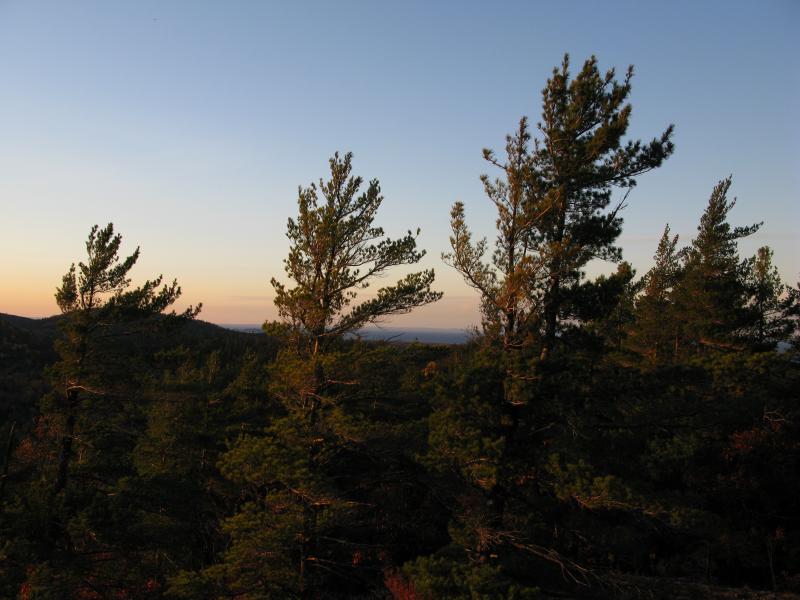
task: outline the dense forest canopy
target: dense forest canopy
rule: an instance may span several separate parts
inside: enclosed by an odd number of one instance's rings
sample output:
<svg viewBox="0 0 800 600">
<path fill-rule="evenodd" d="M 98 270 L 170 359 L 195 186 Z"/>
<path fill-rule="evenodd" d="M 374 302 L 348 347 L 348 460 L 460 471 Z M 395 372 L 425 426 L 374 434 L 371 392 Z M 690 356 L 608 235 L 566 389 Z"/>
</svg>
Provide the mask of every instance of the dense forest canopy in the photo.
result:
<svg viewBox="0 0 800 600">
<path fill-rule="evenodd" d="M 55 291 L 61 316 L 39 322 L 0 314 L 0 597 L 31 599 L 281 598 L 630 598 L 737 597 L 800 593 L 800 357 L 797 346 L 800 290 L 781 281 L 768 246 L 752 257 L 740 256 L 738 243 L 761 225 L 731 226 L 733 177 L 715 181 L 694 238 L 684 242 L 666 224 L 650 270 L 639 275 L 618 247 L 628 190 L 674 154 L 671 125 L 647 142 L 629 139 L 633 70 L 601 72 L 593 56 L 574 74 L 566 56 L 542 90 L 541 118 L 533 128 L 525 117 L 508 139 L 503 159 L 486 149 L 483 156 L 498 177 L 482 176 L 486 196 L 497 210 L 495 246 L 471 234 L 463 202 L 451 208 L 451 250 L 442 257 L 480 295 L 482 324 L 466 345 L 366 342 L 353 334 L 366 324 L 440 300 L 432 269 L 412 272 L 387 285 L 383 276 L 422 259 L 414 227 L 398 240 L 386 237 L 380 224 L 381 184 L 354 175 L 351 153 L 331 157 L 329 179 L 298 189 L 298 214 L 287 223 L 286 281 L 272 278 L 280 321 L 265 321 L 262 335 L 229 331 L 199 321 L 200 305 L 177 314 L 172 308 L 182 289 L 158 276 L 134 288 L 130 277 L 140 250 L 121 258 L 122 238 L 111 225 L 91 227 L 82 261 L 71 266 Z M 597 258 L 617 265 L 612 274 L 589 279 L 586 266 Z"/>
</svg>

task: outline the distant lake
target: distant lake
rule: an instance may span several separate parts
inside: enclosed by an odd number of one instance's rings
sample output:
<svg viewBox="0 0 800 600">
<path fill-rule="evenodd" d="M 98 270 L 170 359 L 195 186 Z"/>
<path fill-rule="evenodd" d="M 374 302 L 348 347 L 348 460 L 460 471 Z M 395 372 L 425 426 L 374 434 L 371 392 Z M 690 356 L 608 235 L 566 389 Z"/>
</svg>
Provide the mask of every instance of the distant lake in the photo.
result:
<svg viewBox="0 0 800 600">
<path fill-rule="evenodd" d="M 465 329 L 416 328 L 394 327 L 373 327 L 361 329 L 357 334 L 365 340 L 382 340 L 402 342 L 416 342 L 435 344 L 465 344 L 471 334 Z M 253 324 L 219 324 L 225 328 L 250 333 L 261 333 L 261 326 Z"/>
</svg>

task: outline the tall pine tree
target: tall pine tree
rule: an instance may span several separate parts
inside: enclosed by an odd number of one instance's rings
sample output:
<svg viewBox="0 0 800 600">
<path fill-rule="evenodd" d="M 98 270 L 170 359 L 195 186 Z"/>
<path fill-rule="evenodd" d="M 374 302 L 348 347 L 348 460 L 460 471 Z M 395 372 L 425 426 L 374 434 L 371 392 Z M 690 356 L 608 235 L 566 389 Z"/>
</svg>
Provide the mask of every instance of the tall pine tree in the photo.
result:
<svg viewBox="0 0 800 600">
<path fill-rule="evenodd" d="M 542 137 L 535 143 L 530 183 L 532 200 L 526 208 L 536 219 L 531 231 L 533 250 L 545 266 L 544 278 L 541 359 L 547 359 L 556 343 L 562 307 L 569 301 L 568 296 L 580 283 L 583 267 L 592 259 L 618 260 L 621 252 L 614 244 L 621 231 L 622 220 L 618 212 L 625 206 L 621 200 L 609 210 L 614 188 L 633 188 L 638 176 L 660 166 L 673 152 L 672 125 L 649 143 L 623 140 L 630 124 L 632 107 L 627 101 L 631 91 L 633 67 L 628 68 L 622 81 L 617 81 L 614 68 L 601 75 L 595 56 L 588 59 L 574 79 L 569 72 L 569 57 L 565 56 L 560 68 L 555 68 L 543 91 L 542 120 L 538 125 Z"/>
<path fill-rule="evenodd" d="M 440 299 L 441 293 L 430 290 L 435 274 L 430 270 L 408 274 L 393 285 L 380 288 L 371 299 L 357 297 L 394 266 L 416 264 L 425 253 L 416 248 L 416 236 L 410 232 L 400 239 L 390 239 L 373 223 L 383 199 L 378 181 L 373 179 L 361 193 L 363 179 L 352 175 L 352 154 L 330 159 L 330 179 L 299 190 L 297 219 L 289 219 L 287 234 L 291 244 L 285 267 L 293 288 L 273 279 L 278 310 L 284 325 L 266 324 L 269 331 L 285 333 L 288 344 L 270 370 L 270 390 L 280 407 L 262 434 L 242 436 L 220 462 L 222 473 L 239 486 L 245 501 L 223 527 L 232 540 L 221 565 L 205 572 L 200 580 L 254 598 L 311 598 L 352 594 L 369 586 L 358 567 L 366 551 L 362 534 L 365 506 L 347 466 L 364 454 L 363 439 L 345 405 L 358 388 L 359 380 L 354 370 L 358 355 L 344 351 L 343 337 L 369 323 Z M 181 593 L 192 595 L 193 584 L 191 578 L 179 588 Z"/>
<path fill-rule="evenodd" d="M 683 266 L 684 274 L 675 293 L 677 309 L 681 319 L 681 331 L 677 345 L 676 353 L 696 354 L 715 349 L 732 349 L 740 347 L 748 317 L 746 307 L 748 298 L 745 278 L 747 265 L 739 259 L 737 241 L 758 231 L 761 224 L 732 228 L 728 221 L 728 215 L 737 201 L 727 199 L 732 177 L 721 180 L 714 188 L 701 218 L 697 235 L 686 253 Z"/>
</svg>

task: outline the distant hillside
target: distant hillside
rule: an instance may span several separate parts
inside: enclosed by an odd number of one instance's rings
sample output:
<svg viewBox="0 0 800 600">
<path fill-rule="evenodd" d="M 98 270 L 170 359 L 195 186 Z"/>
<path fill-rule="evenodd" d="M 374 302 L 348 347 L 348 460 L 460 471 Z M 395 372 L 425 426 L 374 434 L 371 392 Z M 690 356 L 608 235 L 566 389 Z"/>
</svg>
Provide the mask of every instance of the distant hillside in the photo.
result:
<svg viewBox="0 0 800 600">
<path fill-rule="evenodd" d="M 4 331 L 6 335 L 20 335 L 31 341 L 36 340 L 43 343 L 47 343 L 51 346 L 59 332 L 58 324 L 65 318 L 60 315 L 37 319 L 8 314 L 0 312 L 0 331 Z M 233 327 L 221 326 L 201 320 L 197 319 L 185 322 L 177 331 L 179 339 L 188 341 L 209 338 L 242 339 L 252 333 L 260 333 L 260 329 L 256 327 L 254 331 L 250 331 L 243 327 Z"/>
<path fill-rule="evenodd" d="M 32 335 L 39 336 L 51 337 L 57 332 L 58 324 L 63 318 L 60 314 L 49 317 L 38 319 L 8 314 L 4 313 L 0 313 L 0 325 L 8 326 L 23 331 L 27 332 Z"/>
<path fill-rule="evenodd" d="M 59 323 L 65 318 L 60 315 L 39 319 L 0 313 L 0 422 L 16 421 L 21 422 L 27 421 L 35 414 L 40 398 L 51 389 L 45 374 L 45 368 L 59 359 L 53 345 L 60 332 Z M 223 351 L 244 352 L 248 347 L 271 356 L 277 351 L 277 345 L 273 339 L 263 335 L 255 335 L 222 327 L 200 320 L 192 320 L 173 327 L 166 327 L 158 334 L 154 335 L 152 329 L 143 334 L 126 337 L 126 344 L 132 353 L 153 353 L 159 349 L 185 346 L 201 352 L 217 350 Z"/>
<path fill-rule="evenodd" d="M 56 354 L 53 349 L 53 342 L 58 330 L 57 323 L 60 318 L 33 319 L 0 313 L 0 421 L 26 421 L 34 414 L 34 408 L 39 399 L 48 389 L 43 373 L 45 367 L 56 359 Z"/>
<path fill-rule="evenodd" d="M 385 327 L 372 326 L 360 330 L 356 335 L 364 340 L 375 341 L 391 341 L 408 343 L 415 342 L 434 344 L 462 344 L 468 342 L 471 333 L 465 329 L 423 328 L 413 328 L 389 326 Z M 231 330 L 249 333 L 261 333 L 261 327 L 256 324 L 222 324 L 221 326 Z"/>
</svg>

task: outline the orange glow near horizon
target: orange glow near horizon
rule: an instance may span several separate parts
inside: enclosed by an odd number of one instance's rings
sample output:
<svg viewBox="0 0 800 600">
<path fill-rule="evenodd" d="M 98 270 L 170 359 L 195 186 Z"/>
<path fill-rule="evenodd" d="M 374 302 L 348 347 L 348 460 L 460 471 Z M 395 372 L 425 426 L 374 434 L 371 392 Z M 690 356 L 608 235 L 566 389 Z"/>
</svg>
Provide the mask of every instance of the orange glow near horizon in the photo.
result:
<svg viewBox="0 0 800 600">
<path fill-rule="evenodd" d="M 198 318 L 217 324 L 242 324 L 259 325 L 265 321 L 277 319 L 278 315 L 266 288 L 261 295 L 255 290 L 247 290 L 250 294 L 232 294 L 227 291 L 216 290 L 209 286 L 193 286 L 180 282 L 183 288 L 183 295 L 174 307 L 178 312 L 191 304 L 202 302 L 203 308 Z M 452 294 L 447 294 L 437 303 L 419 308 L 408 314 L 398 315 L 383 321 L 384 325 L 392 326 L 451 329 L 465 329 L 479 323 L 477 295 L 465 295 L 465 289 L 458 289 Z M 44 318 L 59 313 L 54 297 L 56 285 L 4 278 L 0 293 L 0 312 L 32 318 Z M 58 283 L 60 275 L 50 279 Z"/>
</svg>

